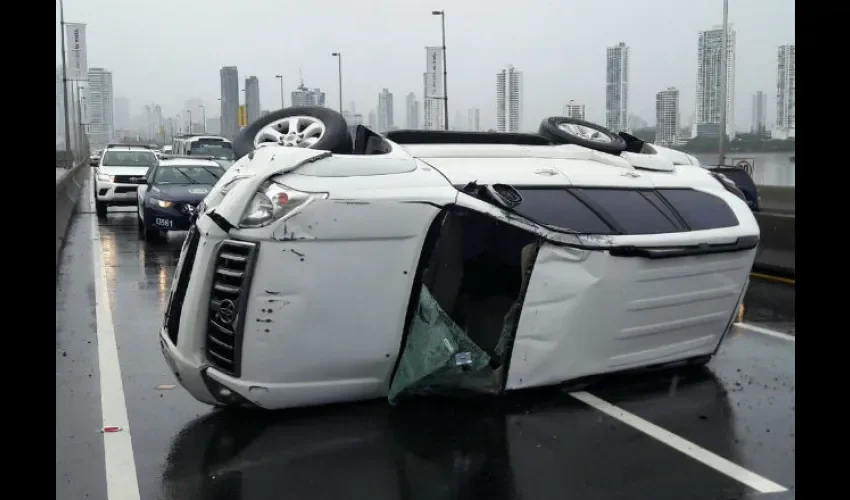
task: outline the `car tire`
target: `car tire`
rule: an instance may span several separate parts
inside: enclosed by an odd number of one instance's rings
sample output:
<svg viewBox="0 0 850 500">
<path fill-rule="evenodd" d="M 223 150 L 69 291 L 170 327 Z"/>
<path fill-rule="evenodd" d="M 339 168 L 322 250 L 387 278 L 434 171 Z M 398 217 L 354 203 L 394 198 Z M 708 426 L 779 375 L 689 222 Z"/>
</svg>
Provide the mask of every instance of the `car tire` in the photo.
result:
<svg viewBox="0 0 850 500">
<path fill-rule="evenodd" d="M 144 241 L 149 242 L 154 242 L 158 241 L 163 237 L 160 231 L 156 229 L 149 229 L 143 226 L 141 229 Z"/>
<path fill-rule="evenodd" d="M 97 217 L 101 218 L 105 218 L 107 215 L 107 205 L 104 203 L 97 200 L 95 200 L 95 206 Z"/>
<path fill-rule="evenodd" d="M 340 113 L 328 108 L 307 106 L 284 108 L 261 117 L 250 124 L 239 132 L 233 141 L 233 149 L 236 157 L 240 158 L 254 151 L 259 143 L 266 143 L 286 145 L 292 147 L 306 147 L 312 149 L 323 150 L 338 154 L 351 154 L 353 150 L 353 144 L 346 121 Z M 295 117 L 306 117 L 297 124 L 301 132 L 305 131 L 311 122 L 323 125 L 324 129 L 316 142 L 309 145 L 299 145 L 300 141 L 311 137 L 285 136 L 286 143 L 274 141 L 271 134 L 261 137 L 260 133 L 276 131 L 279 135 L 283 129 L 289 130 L 289 124 L 293 122 Z"/>
<path fill-rule="evenodd" d="M 542 121 L 538 131 L 539 135 L 557 144 L 572 144 L 607 153 L 617 155 L 626 149 L 626 142 L 621 136 L 597 124 L 567 117 L 548 117 Z M 598 141 L 581 135 L 576 131 L 570 131 L 569 128 L 580 127 L 584 129 L 590 129 L 601 137 Z"/>
</svg>

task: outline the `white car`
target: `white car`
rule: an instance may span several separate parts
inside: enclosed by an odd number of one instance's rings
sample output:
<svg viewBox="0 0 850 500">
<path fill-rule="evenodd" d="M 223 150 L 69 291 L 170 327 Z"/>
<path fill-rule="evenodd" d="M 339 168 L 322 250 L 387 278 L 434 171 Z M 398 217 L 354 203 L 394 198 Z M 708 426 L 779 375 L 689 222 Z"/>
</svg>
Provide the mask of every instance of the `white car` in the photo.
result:
<svg viewBox="0 0 850 500">
<path fill-rule="evenodd" d="M 149 169 L 157 164 L 158 159 L 154 152 L 145 147 L 112 145 L 105 149 L 94 171 L 93 193 L 98 217 L 106 217 L 108 206 L 137 206 L 137 188 L 145 182 L 145 177 Z"/>
<path fill-rule="evenodd" d="M 395 131 L 383 136 L 359 125 L 350 134 L 342 117 L 326 108 L 289 108 L 267 115 L 245 128 L 233 144 L 239 158 L 205 198 L 182 249 L 160 337 L 162 353 L 181 384 L 198 400 L 211 404 L 275 409 L 384 397 L 394 403 L 407 396 L 431 393 L 495 393 L 556 384 L 594 375 L 679 362 L 707 364 L 731 326 L 744 295 L 759 238 L 759 227 L 746 203 L 709 172 L 695 165 L 692 157 L 656 146 L 649 152 L 640 140 L 566 117 L 545 119 L 538 134 L 465 133 L 434 131 Z"/>
</svg>

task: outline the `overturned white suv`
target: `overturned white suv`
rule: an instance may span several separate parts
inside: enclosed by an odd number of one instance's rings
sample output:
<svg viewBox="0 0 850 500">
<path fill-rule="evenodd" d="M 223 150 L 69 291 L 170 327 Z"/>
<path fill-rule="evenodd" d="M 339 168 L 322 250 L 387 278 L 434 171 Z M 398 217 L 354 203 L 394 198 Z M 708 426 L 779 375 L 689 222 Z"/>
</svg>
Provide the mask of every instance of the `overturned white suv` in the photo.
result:
<svg viewBox="0 0 850 500">
<path fill-rule="evenodd" d="M 361 126 L 348 128 L 340 115 L 326 108 L 287 108 L 265 116 L 247 127 L 233 145 L 239 158 L 204 200 L 183 246 L 160 336 L 162 352 L 180 382 L 197 400 L 216 405 L 253 406 L 272 409 L 385 397 L 394 402 L 414 394 L 490 393 L 550 385 L 594 375 L 679 362 L 704 365 L 717 350 L 743 299 L 759 239 L 759 227 L 741 194 L 699 165 L 693 157 L 585 122 L 559 117 L 544 119 L 538 134 L 396 131 L 381 135 Z"/>
</svg>

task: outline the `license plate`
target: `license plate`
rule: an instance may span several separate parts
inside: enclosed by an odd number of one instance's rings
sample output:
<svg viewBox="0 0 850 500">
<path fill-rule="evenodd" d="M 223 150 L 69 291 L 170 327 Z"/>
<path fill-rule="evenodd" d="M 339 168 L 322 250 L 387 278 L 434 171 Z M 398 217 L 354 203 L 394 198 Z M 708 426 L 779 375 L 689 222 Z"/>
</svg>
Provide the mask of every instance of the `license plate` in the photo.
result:
<svg viewBox="0 0 850 500">
<path fill-rule="evenodd" d="M 173 227 L 173 221 L 170 219 L 159 218 L 155 218 L 154 220 L 154 224 L 158 226 L 167 227 Z"/>
</svg>

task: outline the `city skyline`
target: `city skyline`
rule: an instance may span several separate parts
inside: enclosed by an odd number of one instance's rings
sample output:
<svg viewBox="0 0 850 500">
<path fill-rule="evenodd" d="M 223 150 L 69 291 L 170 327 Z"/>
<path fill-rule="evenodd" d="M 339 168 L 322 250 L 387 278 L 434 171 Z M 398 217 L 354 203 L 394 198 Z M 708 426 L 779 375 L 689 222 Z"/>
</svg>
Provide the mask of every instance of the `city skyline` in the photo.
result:
<svg viewBox="0 0 850 500">
<path fill-rule="evenodd" d="M 495 126 L 493 72 L 510 61 L 525 72 L 526 99 L 523 128 L 534 128 L 541 118 L 557 112 L 567 97 L 585 103 L 589 120 L 604 124 L 604 89 L 599 87 L 605 73 L 605 48 L 621 40 L 631 47 L 629 112 L 652 122 L 655 93 L 671 84 L 680 89 L 683 113 L 690 114 L 688 102 L 695 102 L 695 40 L 698 32 L 719 23 L 721 16 L 720 3 L 684 5 L 658 0 L 647 8 L 654 16 L 638 24 L 624 15 L 611 17 L 609 12 L 627 8 L 614 1 L 604 9 L 591 5 L 570 9 L 570 16 L 579 16 L 591 29 L 562 31 L 540 21 L 563 14 L 564 8 L 532 2 L 529 12 L 507 14 L 488 10 L 488 23 L 515 23 L 520 45 L 501 38 L 490 28 L 460 29 L 473 15 L 474 2 L 458 2 L 447 10 L 447 33 L 450 113 L 473 106 L 480 108 L 482 129 Z M 214 38 L 212 50 L 179 64 L 164 48 L 201 31 L 194 27 L 186 31 L 170 21 L 160 28 L 162 42 L 151 44 L 151 36 L 131 29 L 119 39 L 113 27 L 128 15 L 109 5 L 95 8 L 85 0 L 72 0 L 66 4 L 66 20 L 88 22 L 91 63 L 110 68 L 115 76 L 115 93 L 130 99 L 134 113 L 143 102 L 159 102 L 168 115 L 175 114 L 188 96 L 199 96 L 213 109 L 220 91 L 213 75 L 223 64 L 235 64 L 243 74 L 256 75 L 265 89 L 261 97 L 262 109 L 277 109 L 280 102 L 273 75 L 282 73 L 287 92 L 297 83 L 299 66 L 314 85 L 328 90 L 331 102 L 336 95 L 336 62 L 329 53 L 338 48 L 338 40 L 326 40 L 296 56 L 279 55 L 271 63 L 255 49 L 268 38 L 260 29 L 248 43 L 229 37 Z M 343 4 L 331 19 L 355 18 L 366 23 L 355 31 L 345 27 L 331 39 L 347 34 L 352 46 L 343 60 L 344 98 L 355 101 L 364 114 L 376 106 L 374 95 L 384 86 L 400 96 L 412 91 L 421 94 L 421 47 L 439 44 L 439 25 L 427 11 L 420 14 L 414 7 L 390 4 L 382 11 L 381 22 L 363 19 Z M 735 102 L 736 129 L 749 129 L 751 103 L 746 97 L 759 90 L 770 92 L 776 85 L 776 46 L 794 42 L 793 3 L 731 1 L 730 19 L 739 34 L 735 94 L 742 97 Z M 162 69 L 155 79 L 125 55 L 128 43 L 141 44 Z M 383 18 L 404 18 L 403 29 L 392 25 L 382 37 L 363 36 L 369 25 L 389 26 Z M 225 20 L 212 19 L 204 30 L 226 29 Z M 400 31 L 405 34 L 387 48 L 383 37 L 393 37 Z M 776 106 L 768 106 L 768 123 L 775 120 Z M 388 69 L 375 68 L 374 60 L 382 61 Z M 397 114 L 396 123 L 405 119 Z M 481 54 L 482 43 L 488 50 Z M 228 18 L 227 25 L 237 20 Z"/>
</svg>

